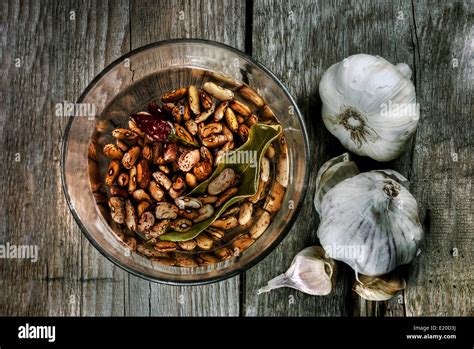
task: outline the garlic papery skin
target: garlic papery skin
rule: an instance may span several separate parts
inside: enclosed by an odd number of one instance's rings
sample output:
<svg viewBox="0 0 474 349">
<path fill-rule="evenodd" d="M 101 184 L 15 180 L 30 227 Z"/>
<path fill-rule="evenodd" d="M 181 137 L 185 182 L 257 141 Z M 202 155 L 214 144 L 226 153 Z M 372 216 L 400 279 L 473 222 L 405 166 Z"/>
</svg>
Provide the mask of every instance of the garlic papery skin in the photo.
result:
<svg viewBox="0 0 474 349">
<path fill-rule="evenodd" d="M 314 200 L 314 206 L 319 215 L 321 215 L 321 204 L 323 196 L 331 189 L 340 182 L 348 178 L 350 178 L 360 173 L 356 165 L 352 160 L 351 162 L 349 153 L 344 153 L 337 157 L 331 159 L 324 163 L 318 172 L 316 179 L 316 190 Z"/>
<path fill-rule="evenodd" d="M 367 300 L 374 301 L 385 301 L 390 299 L 398 292 L 406 288 L 406 281 L 395 272 L 394 272 L 378 277 L 372 277 L 360 274 L 361 275 L 356 275 L 356 279 L 354 283 L 353 290 L 361 297 Z"/>
<path fill-rule="evenodd" d="M 410 68 L 404 63 L 393 65 L 381 57 L 364 54 L 358 54 L 349 57 L 340 62 L 333 65 L 324 73 L 319 86 L 319 92 L 323 103 L 322 110 L 322 116 L 325 126 L 333 135 L 339 139 L 343 146 L 356 154 L 370 157 L 378 161 L 390 161 L 399 156 L 414 133 L 419 120 L 419 109 L 416 99 L 415 87 L 410 79 L 411 73 Z"/>
<path fill-rule="evenodd" d="M 286 287 L 290 287 L 311 295 L 326 295 L 330 293 L 332 289 L 333 279 L 335 275 L 335 270 L 336 266 L 335 262 L 327 257 L 323 249 L 319 246 L 313 246 L 304 249 L 295 256 L 289 269 L 285 273 L 280 275 L 269 281 L 267 285 L 258 290 L 258 294 L 265 293 L 277 288 Z"/>
<path fill-rule="evenodd" d="M 419 220 L 417 203 L 414 197 L 406 188 L 392 178 L 404 178 L 401 174 L 391 171 L 372 171 L 366 173 L 362 173 L 339 183 L 324 195 L 321 207 L 321 220 L 317 234 L 324 249 L 331 258 L 345 262 L 353 268 L 356 272 L 370 276 L 377 276 L 387 274 L 398 266 L 409 263 L 415 258 L 419 243 L 423 235 L 422 227 Z"/>
</svg>

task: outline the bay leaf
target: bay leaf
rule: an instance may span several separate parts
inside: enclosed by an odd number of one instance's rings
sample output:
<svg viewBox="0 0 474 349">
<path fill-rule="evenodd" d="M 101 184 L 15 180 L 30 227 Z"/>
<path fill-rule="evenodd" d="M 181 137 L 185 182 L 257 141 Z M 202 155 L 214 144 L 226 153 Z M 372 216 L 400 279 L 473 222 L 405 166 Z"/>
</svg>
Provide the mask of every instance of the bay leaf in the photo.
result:
<svg viewBox="0 0 474 349">
<path fill-rule="evenodd" d="M 184 241 L 192 239 L 197 236 L 208 227 L 230 206 L 248 197 L 255 195 L 258 189 L 259 178 L 260 174 L 261 160 L 270 143 L 275 140 L 282 131 L 281 125 L 269 125 L 257 123 L 250 128 L 248 140 L 239 148 L 226 154 L 222 161 L 219 162 L 214 172 L 209 179 L 201 183 L 188 194 L 188 196 L 196 197 L 206 194 L 209 183 L 221 173 L 226 168 L 232 168 L 241 178 L 238 192 L 224 204 L 214 212 L 212 217 L 202 222 L 195 224 L 191 229 L 186 232 L 182 232 L 170 231 L 160 236 L 160 240 L 169 241 Z"/>
</svg>

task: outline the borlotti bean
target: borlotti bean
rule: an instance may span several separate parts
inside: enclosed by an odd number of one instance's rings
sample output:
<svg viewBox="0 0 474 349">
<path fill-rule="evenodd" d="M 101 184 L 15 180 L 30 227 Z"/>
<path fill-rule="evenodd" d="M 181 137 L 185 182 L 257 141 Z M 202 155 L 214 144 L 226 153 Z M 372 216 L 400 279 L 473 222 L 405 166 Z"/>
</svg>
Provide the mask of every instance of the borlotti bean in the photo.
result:
<svg viewBox="0 0 474 349">
<path fill-rule="evenodd" d="M 211 218 L 215 211 L 213 206 L 209 204 L 206 204 L 197 210 L 197 216 L 192 220 L 196 223 L 207 220 L 207 219 Z"/>
<path fill-rule="evenodd" d="M 120 197 L 125 198 L 129 197 L 128 196 L 128 194 L 126 190 L 120 187 L 114 185 L 109 188 L 109 190 L 111 195 Z"/>
<path fill-rule="evenodd" d="M 185 122 L 185 126 L 191 135 L 195 136 L 198 132 L 198 126 L 196 122 L 194 120 L 190 119 Z"/>
<path fill-rule="evenodd" d="M 156 202 L 160 202 L 164 200 L 165 198 L 165 192 L 156 181 L 151 181 L 149 185 L 149 192 L 152 197 Z"/>
<path fill-rule="evenodd" d="M 191 189 L 195 188 L 198 184 L 198 180 L 196 176 L 194 174 L 187 172 L 185 178 L 187 184 Z"/>
<path fill-rule="evenodd" d="M 118 197 L 111 197 L 109 200 L 109 206 L 112 218 L 116 223 L 123 224 L 125 220 L 125 212 L 123 199 Z"/>
<path fill-rule="evenodd" d="M 211 97 L 205 92 L 206 91 L 201 90 L 199 95 L 201 104 L 205 110 L 207 110 L 211 108 L 214 104 Z"/>
<path fill-rule="evenodd" d="M 118 176 L 117 181 L 117 182 L 120 186 L 125 187 L 128 185 L 129 177 L 130 176 L 126 173 L 122 173 Z"/>
<path fill-rule="evenodd" d="M 223 205 L 238 192 L 238 188 L 236 187 L 231 187 L 223 192 L 218 198 L 214 204 L 215 207 L 218 208 L 222 206 Z"/>
<path fill-rule="evenodd" d="M 199 199 L 190 197 L 180 197 L 176 199 L 175 198 L 175 202 L 178 207 L 183 210 L 187 208 L 194 209 L 198 209 L 202 207 L 202 203 Z"/>
<path fill-rule="evenodd" d="M 104 155 L 109 158 L 112 159 L 122 160 L 123 154 L 122 150 L 115 145 L 113 144 L 108 144 L 104 146 L 103 151 Z"/>
<path fill-rule="evenodd" d="M 137 183 L 137 171 L 135 166 L 134 166 L 130 169 L 129 173 L 129 177 L 128 190 L 129 193 L 133 193 L 136 189 Z"/>
<path fill-rule="evenodd" d="M 270 177 L 270 161 L 265 157 L 262 158 L 261 167 L 261 172 L 260 177 L 263 182 L 268 182 L 268 181 Z"/>
<path fill-rule="evenodd" d="M 186 172 L 190 171 L 200 160 L 200 153 L 198 149 L 194 149 L 194 150 L 186 152 L 183 152 L 180 156 L 177 161 L 179 167 L 181 171 Z"/>
<path fill-rule="evenodd" d="M 238 206 L 231 206 L 231 207 L 227 209 L 224 213 L 222 213 L 221 217 L 226 217 L 233 216 L 237 215 L 240 211 L 240 207 Z"/>
<path fill-rule="evenodd" d="M 137 189 L 132 193 L 132 197 L 138 202 L 146 201 L 148 202 L 152 202 L 152 200 L 148 193 L 145 190 L 141 189 Z"/>
<path fill-rule="evenodd" d="M 198 236 L 195 239 L 198 247 L 204 250 L 210 250 L 214 243 L 214 240 L 208 236 L 204 233 L 203 233 Z"/>
<path fill-rule="evenodd" d="M 239 213 L 239 217 L 238 220 L 239 224 L 244 226 L 245 225 L 249 222 L 252 216 L 253 211 L 253 207 L 252 203 L 248 202 L 245 202 L 240 205 Z"/>
<path fill-rule="evenodd" d="M 288 148 L 283 134 L 269 146 L 261 159 L 258 176 L 258 189 L 255 194 L 221 208 L 233 198 L 238 196 L 244 177 L 233 166 L 225 167 L 210 179 L 220 162 L 225 161 L 227 153 L 238 148 L 248 141 L 252 126 L 259 123 L 278 124 L 274 113 L 259 94 L 251 87 L 226 79 L 217 79 L 213 81 L 207 81 L 201 86 L 193 85 L 178 88 L 164 93 L 161 98 L 162 106 L 155 102 L 150 103 L 147 110 L 132 114 L 125 125 L 111 126 L 114 122 L 99 120 L 96 129 L 101 136 L 89 144 L 88 160 L 91 188 L 101 211 L 117 232 L 117 236 L 128 248 L 156 263 L 189 268 L 214 264 L 238 255 L 254 243 L 270 226 L 274 214 L 281 208 L 289 181 L 288 172 Z M 184 241 L 165 241 L 159 238 L 170 231 L 185 234 L 201 224 L 206 224 L 200 233 Z M 197 195 L 191 192 L 203 183 L 207 185 Z M 99 164 L 107 158 L 103 172 Z M 165 120 L 158 124 L 156 119 Z"/>
<path fill-rule="evenodd" d="M 244 124 L 246 119 L 241 115 L 240 114 L 236 114 L 236 117 L 238 124 Z"/>
<path fill-rule="evenodd" d="M 235 171 L 231 168 L 225 168 L 218 176 L 209 183 L 207 191 L 208 191 L 209 195 L 215 195 L 219 194 L 224 191 L 231 186 L 234 182 L 236 178 L 236 176 Z"/>
<path fill-rule="evenodd" d="M 116 143 L 115 141 L 117 147 L 124 152 L 128 151 L 129 147 L 125 142 L 118 139 L 117 138 Z"/>
<path fill-rule="evenodd" d="M 240 95 L 245 99 L 250 102 L 254 104 L 257 108 L 259 108 L 263 107 L 265 103 L 261 96 L 256 93 L 253 89 L 247 86 L 242 86 L 239 90 Z"/>
<path fill-rule="evenodd" d="M 179 247 L 183 250 L 187 251 L 191 251 L 195 249 L 197 245 L 196 241 L 193 239 L 191 240 L 183 241 L 178 243 Z"/>
<path fill-rule="evenodd" d="M 241 115 L 245 117 L 249 117 L 251 114 L 251 109 L 245 104 L 237 100 L 232 100 L 229 104 L 230 109 Z"/>
<path fill-rule="evenodd" d="M 156 218 L 159 219 L 176 219 L 178 215 L 179 210 L 177 206 L 171 203 L 167 202 L 161 202 L 156 205 L 155 214 Z"/>
<path fill-rule="evenodd" d="M 139 135 L 129 129 L 119 128 L 112 131 L 112 136 L 117 139 L 123 141 L 131 141 L 131 142 L 135 141 L 138 136 Z"/>
<path fill-rule="evenodd" d="M 211 227 L 225 229 L 223 230 L 228 230 L 234 228 L 238 226 L 238 222 L 236 218 L 234 217 L 224 217 L 216 220 L 211 224 Z"/>
<path fill-rule="evenodd" d="M 200 266 L 213 264 L 219 262 L 219 259 L 213 255 L 211 254 L 205 253 L 201 253 L 197 256 L 196 260 L 197 262 Z"/>
<path fill-rule="evenodd" d="M 210 227 L 205 230 L 205 231 L 213 240 L 218 241 L 219 241 L 223 239 L 225 235 L 224 231 L 216 228 Z"/>
<path fill-rule="evenodd" d="M 239 125 L 238 121 L 235 114 L 231 108 L 227 108 L 225 111 L 225 118 L 227 125 L 232 132 L 237 132 Z"/>
<path fill-rule="evenodd" d="M 214 252 L 216 256 L 222 260 L 224 260 L 229 259 L 233 257 L 233 253 L 232 250 L 226 247 L 224 247 L 222 248 L 216 249 Z"/>
<path fill-rule="evenodd" d="M 252 227 L 250 230 L 249 235 L 254 239 L 258 239 L 264 232 L 270 223 L 271 219 L 270 215 L 267 211 L 263 211 L 263 212 L 256 222 Z"/>
<path fill-rule="evenodd" d="M 219 86 L 212 82 L 206 82 L 203 87 L 204 90 L 211 95 L 217 99 L 221 101 L 229 101 L 233 99 L 234 95 L 234 93 L 230 90 Z"/>
<path fill-rule="evenodd" d="M 146 232 L 147 231 L 154 225 L 155 219 L 154 215 L 150 212 L 144 212 L 141 216 L 139 220 L 139 225 L 138 223 L 137 229 L 142 232 Z"/>
<path fill-rule="evenodd" d="M 138 163 L 136 169 L 137 167 L 137 182 L 140 188 L 144 189 L 148 188 L 150 183 L 151 173 L 148 160 L 146 159 L 141 159 Z"/>
<path fill-rule="evenodd" d="M 214 113 L 215 109 L 215 105 L 213 105 L 209 108 L 211 109 L 206 110 L 200 114 L 200 115 L 196 117 L 195 121 L 198 125 L 199 124 L 205 121 Z"/>
<path fill-rule="evenodd" d="M 173 230 L 180 232 L 185 232 L 192 228 L 193 223 L 191 220 L 184 218 L 180 218 L 175 220 L 170 224 L 170 225 Z"/>
<path fill-rule="evenodd" d="M 144 202 L 140 202 L 137 206 L 137 212 L 136 212 L 138 217 L 142 217 L 140 216 L 151 207 L 151 204 L 149 202 L 143 201 Z M 133 229 L 129 229 L 133 231 L 135 230 Z"/>
<path fill-rule="evenodd" d="M 134 146 L 123 155 L 122 162 L 124 168 L 129 169 L 133 166 L 134 166 L 136 161 L 137 161 L 140 154 L 141 150 L 139 146 Z"/>
<path fill-rule="evenodd" d="M 109 165 L 107 171 L 107 173 L 105 181 L 106 185 L 111 186 L 112 186 L 115 181 L 119 175 L 120 167 L 120 162 L 116 160 L 112 160 Z"/>
<path fill-rule="evenodd" d="M 214 115 L 214 121 L 217 122 L 221 121 L 224 116 L 224 113 L 227 107 L 228 107 L 228 103 L 227 101 L 223 101 L 222 103 L 221 101 L 215 110 Z"/>
<path fill-rule="evenodd" d="M 187 89 L 185 88 L 179 88 L 181 89 L 173 90 L 172 90 L 164 94 L 161 99 L 164 103 L 172 102 L 176 102 L 182 99 L 186 96 L 187 92 Z"/>
<path fill-rule="evenodd" d="M 187 92 L 188 92 L 188 101 L 190 108 L 195 115 L 199 115 L 201 110 L 200 108 L 199 99 L 199 94 L 197 89 L 194 85 L 190 85 Z"/>
</svg>

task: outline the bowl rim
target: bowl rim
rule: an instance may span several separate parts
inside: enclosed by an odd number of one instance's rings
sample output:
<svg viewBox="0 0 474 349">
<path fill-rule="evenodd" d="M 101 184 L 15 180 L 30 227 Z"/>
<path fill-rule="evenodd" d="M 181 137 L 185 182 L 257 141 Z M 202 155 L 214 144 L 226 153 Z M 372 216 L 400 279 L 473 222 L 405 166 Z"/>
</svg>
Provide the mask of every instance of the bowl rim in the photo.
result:
<svg viewBox="0 0 474 349">
<path fill-rule="evenodd" d="M 108 65 L 90 82 L 77 100 L 77 103 L 81 103 L 85 97 L 97 82 L 111 70 L 126 59 L 138 53 L 161 46 L 176 44 L 196 44 L 207 45 L 222 48 L 230 51 L 245 58 L 271 77 L 282 90 L 289 100 L 295 109 L 295 114 L 301 126 L 304 140 L 305 162 L 305 173 L 301 197 L 296 207 L 292 216 L 276 239 L 263 251 L 258 256 L 242 266 L 232 271 L 226 272 L 219 276 L 205 277 L 201 280 L 190 281 L 186 280 L 172 281 L 143 274 L 122 263 L 112 255 L 107 252 L 91 235 L 80 219 L 71 201 L 65 176 L 65 165 L 66 149 L 68 145 L 69 135 L 75 116 L 70 116 L 63 134 L 63 138 L 61 142 L 61 175 L 62 187 L 68 207 L 79 227 L 90 243 L 105 257 L 115 265 L 127 272 L 146 280 L 161 284 L 179 286 L 195 286 L 204 285 L 226 280 L 237 275 L 239 275 L 253 267 L 267 257 L 281 242 L 289 233 L 299 215 L 308 190 L 308 184 L 310 164 L 309 157 L 309 141 L 305 123 L 302 115 L 296 102 L 287 89 L 276 75 L 269 69 L 246 53 L 231 46 L 211 40 L 190 38 L 181 38 L 158 41 L 148 44 L 135 49 L 121 56 Z"/>
</svg>

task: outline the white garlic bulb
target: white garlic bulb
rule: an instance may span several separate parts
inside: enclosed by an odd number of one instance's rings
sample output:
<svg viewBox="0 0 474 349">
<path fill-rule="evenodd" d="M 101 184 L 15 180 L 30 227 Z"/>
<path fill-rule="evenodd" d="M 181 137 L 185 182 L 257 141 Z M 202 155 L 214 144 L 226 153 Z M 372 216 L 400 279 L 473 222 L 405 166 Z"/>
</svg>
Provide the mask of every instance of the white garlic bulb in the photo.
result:
<svg viewBox="0 0 474 349">
<path fill-rule="evenodd" d="M 381 57 L 364 54 L 357 54 L 331 66 L 324 74 L 319 85 L 319 92 L 323 103 L 322 116 L 325 125 L 330 132 L 339 139 L 343 146 L 356 154 L 370 157 L 378 161 L 389 161 L 399 156 L 403 150 L 407 142 L 414 133 L 419 119 L 419 109 L 416 103 L 415 85 L 410 81 L 411 71 L 407 64 L 400 63 L 395 66 Z"/>
<path fill-rule="evenodd" d="M 276 288 L 287 287 L 296 289 L 311 295 L 326 295 L 330 293 L 332 289 L 333 278 L 335 275 L 335 262 L 327 257 L 323 249 L 319 246 L 312 246 L 300 251 L 294 258 L 289 269 L 285 273 L 280 275 L 269 281 L 267 285 L 258 290 L 258 294 L 271 291 Z"/>
<path fill-rule="evenodd" d="M 316 192 L 314 200 L 314 205 L 319 215 L 321 215 L 321 205 L 322 199 L 327 192 L 341 181 L 354 176 L 360 173 L 356 165 L 352 160 L 351 162 L 349 153 L 345 153 L 337 157 L 331 159 L 324 163 L 318 172 L 316 180 Z"/>
<path fill-rule="evenodd" d="M 356 272 L 370 276 L 378 276 L 388 273 L 400 265 L 409 263 L 415 258 L 419 243 L 423 236 L 422 227 L 419 220 L 417 203 L 412 194 L 399 182 L 406 182 L 406 178 L 394 171 L 387 170 L 362 173 L 344 180 L 332 188 L 323 196 L 321 206 L 321 220 L 317 234 L 324 249 L 331 258 L 345 262 L 353 268 Z"/>
</svg>

